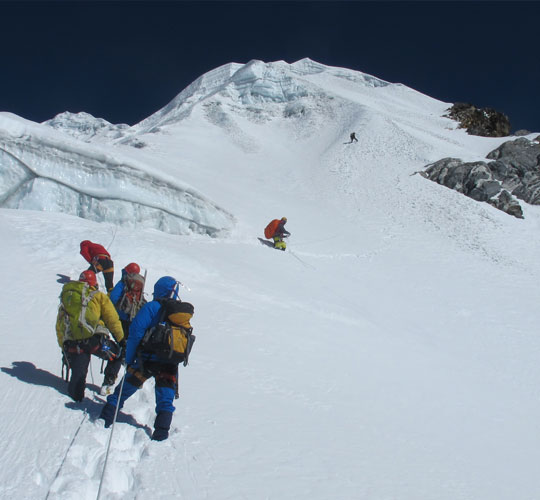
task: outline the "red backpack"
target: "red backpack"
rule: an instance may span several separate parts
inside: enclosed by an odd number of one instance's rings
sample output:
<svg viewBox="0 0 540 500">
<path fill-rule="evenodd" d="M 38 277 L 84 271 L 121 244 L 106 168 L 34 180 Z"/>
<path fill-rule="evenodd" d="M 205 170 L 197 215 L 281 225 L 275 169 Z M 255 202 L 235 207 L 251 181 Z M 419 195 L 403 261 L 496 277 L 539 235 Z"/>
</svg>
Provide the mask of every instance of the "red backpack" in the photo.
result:
<svg viewBox="0 0 540 500">
<path fill-rule="evenodd" d="M 279 225 L 281 221 L 278 219 L 274 219 L 267 225 L 264 231 L 265 238 L 269 239 L 273 238 Z"/>
<path fill-rule="evenodd" d="M 133 319 L 139 310 L 146 301 L 143 295 L 145 282 L 145 278 L 139 274 L 135 273 L 128 273 L 124 278 L 124 291 L 117 305 L 117 310 L 126 313 L 131 321 Z"/>
</svg>

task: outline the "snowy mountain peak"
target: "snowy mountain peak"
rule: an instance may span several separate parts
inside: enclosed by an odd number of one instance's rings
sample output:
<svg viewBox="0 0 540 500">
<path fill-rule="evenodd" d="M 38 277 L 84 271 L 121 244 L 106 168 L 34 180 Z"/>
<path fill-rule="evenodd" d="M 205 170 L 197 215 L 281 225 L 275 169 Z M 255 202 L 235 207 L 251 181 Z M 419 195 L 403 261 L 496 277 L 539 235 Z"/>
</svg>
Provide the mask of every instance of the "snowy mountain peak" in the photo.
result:
<svg viewBox="0 0 540 500">
<path fill-rule="evenodd" d="M 230 63 L 204 74 L 185 89 L 166 106 L 135 126 L 135 130 L 146 132 L 151 131 L 160 126 L 169 125 L 187 118 L 197 104 L 217 96 L 227 98 L 235 104 L 241 106 L 258 106 L 268 103 L 280 104 L 294 102 L 303 97 L 325 93 L 331 93 L 332 80 L 347 80 L 361 87 L 376 88 L 392 85 L 373 76 L 349 69 L 326 66 L 307 57 L 292 64 L 282 61 L 265 63 L 259 60 L 252 60 L 245 64 Z M 309 77 L 320 76 L 315 82 Z"/>
</svg>

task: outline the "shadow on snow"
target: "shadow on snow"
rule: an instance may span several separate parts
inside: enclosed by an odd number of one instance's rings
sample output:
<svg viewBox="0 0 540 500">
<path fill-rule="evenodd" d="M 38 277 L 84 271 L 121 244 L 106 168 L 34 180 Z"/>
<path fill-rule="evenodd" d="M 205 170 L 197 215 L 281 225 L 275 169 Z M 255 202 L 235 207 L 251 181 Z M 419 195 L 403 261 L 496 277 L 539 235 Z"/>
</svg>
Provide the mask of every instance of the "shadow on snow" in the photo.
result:
<svg viewBox="0 0 540 500">
<path fill-rule="evenodd" d="M 45 386 L 53 388 L 63 395 L 68 396 L 67 389 L 67 383 L 64 379 L 45 370 L 36 367 L 33 363 L 25 361 L 13 361 L 11 367 L 0 367 L 1 371 L 21 381 L 32 385 Z M 87 397 L 80 403 L 72 401 L 65 403 L 65 407 L 73 410 L 84 411 L 86 410 L 93 421 L 97 420 L 105 401 L 104 399 L 96 398 L 99 393 L 99 387 L 93 384 L 87 384 L 86 388 L 96 394 L 95 399 L 91 399 Z M 143 429 L 147 435 L 151 436 L 153 430 L 147 425 L 140 424 L 133 416 L 124 414 L 120 410 L 117 417 L 117 423 L 125 423 L 137 428 Z"/>
</svg>

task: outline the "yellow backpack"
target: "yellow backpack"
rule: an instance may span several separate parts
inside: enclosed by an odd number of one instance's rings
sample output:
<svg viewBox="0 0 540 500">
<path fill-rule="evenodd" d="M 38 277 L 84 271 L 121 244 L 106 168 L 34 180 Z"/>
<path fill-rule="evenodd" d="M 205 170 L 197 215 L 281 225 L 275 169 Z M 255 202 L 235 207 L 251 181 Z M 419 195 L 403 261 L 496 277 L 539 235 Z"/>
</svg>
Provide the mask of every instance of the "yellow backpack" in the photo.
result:
<svg viewBox="0 0 540 500">
<path fill-rule="evenodd" d="M 153 354 L 162 359 L 174 363 L 178 363 L 183 362 L 184 366 L 188 364 L 188 360 L 195 338 L 192 332 L 190 321 L 194 313 L 194 308 L 192 304 L 173 299 L 168 299 L 161 301 L 162 307 L 162 320 L 155 326 L 147 330 L 141 342 L 140 347 L 141 351 Z"/>
</svg>

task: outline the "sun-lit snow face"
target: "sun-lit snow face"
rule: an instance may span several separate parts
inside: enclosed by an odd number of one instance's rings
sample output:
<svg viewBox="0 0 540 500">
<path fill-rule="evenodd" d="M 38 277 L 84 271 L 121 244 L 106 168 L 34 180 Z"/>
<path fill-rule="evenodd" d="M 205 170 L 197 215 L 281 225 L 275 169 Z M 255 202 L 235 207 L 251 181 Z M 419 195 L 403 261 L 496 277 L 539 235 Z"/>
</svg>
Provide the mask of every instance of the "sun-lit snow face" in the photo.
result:
<svg viewBox="0 0 540 500">
<path fill-rule="evenodd" d="M 94 499 L 104 477 L 102 499 L 517 500 L 539 498 L 540 433 L 540 207 L 525 206 L 525 219 L 520 220 L 411 173 L 447 155 L 474 162 L 502 143 L 500 140 L 469 136 L 442 116 L 446 105 L 401 86 L 369 86 L 354 81 L 359 75 L 340 70 L 340 76 L 305 60 L 300 77 L 323 90 L 291 103 L 259 101 L 255 107 L 218 92 L 206 100 L 213 110 L 192 103 L 192 112 L 151 132 L 129 131 L 148 145 L 143 149 L 78 143 L 60 132 L 0 114 L 3 148 L 9 139 L 17 148 L 11 151 L 32 170 L 2 156 L 0 169 L 1 200 L 10 199 L 5 187 L 31 183 L 29 176 L 77 190 L 72 200 L 73 207 L 112 218 L 115 225 L 49 211 L 0 210 L 0 439 L 6 452 L 0 458 L 0 498 Z M 169 442 L 158 444 L 148 441 L 156 417 L 155 392 L 161 390 L 150 380 L 122 407 L 113 436 L 96 418 L 105 401 L 95 393 L 103 379 L 100 360 L 93 359 L 88 375 L 85 403 L 71 404 L 61 377 L 61 357 L 54 332 L 62 274 L 76 278 L 89 265 L 77 251 L 85 238 L 102 243 L 113 258 L 117 272 L 131 261 L 147 270 L 147 299 L 156 280 L 169 277 L 165 291 L 179 278 L 189 286 L 182 296 L 198 310 L 192 326 L 198 336 L 187 367 L 181 367 Z M 107 212 L 100 196 L 125 197 L 176 213 L 172 199 L 190 194 L 200 222 L 230 211 L 237 223 L 230 237 L 175 236 L 147 227 L 134 208 Z M 276 251 L 257 240 L 270 220 L 287 215 L 290 237 L 286 252 Z M 66 190 L 42 191 L 59 209 L 69 209 Z M 184 107 L 211 88 L 207 78 L 189 90 Z M 230 78 L 242 65 L 212 76 Z M 88 207 L 80 202 L 82 193 L 93 195 Z M 104 457 L 110 443 L 110 459 L 104 472 Z M 120 185 L 113 195 L 108 190 L 113 180 Z M 349 134 L 355 130 L 358 143 L 349 143 Z"/>
</svg>

